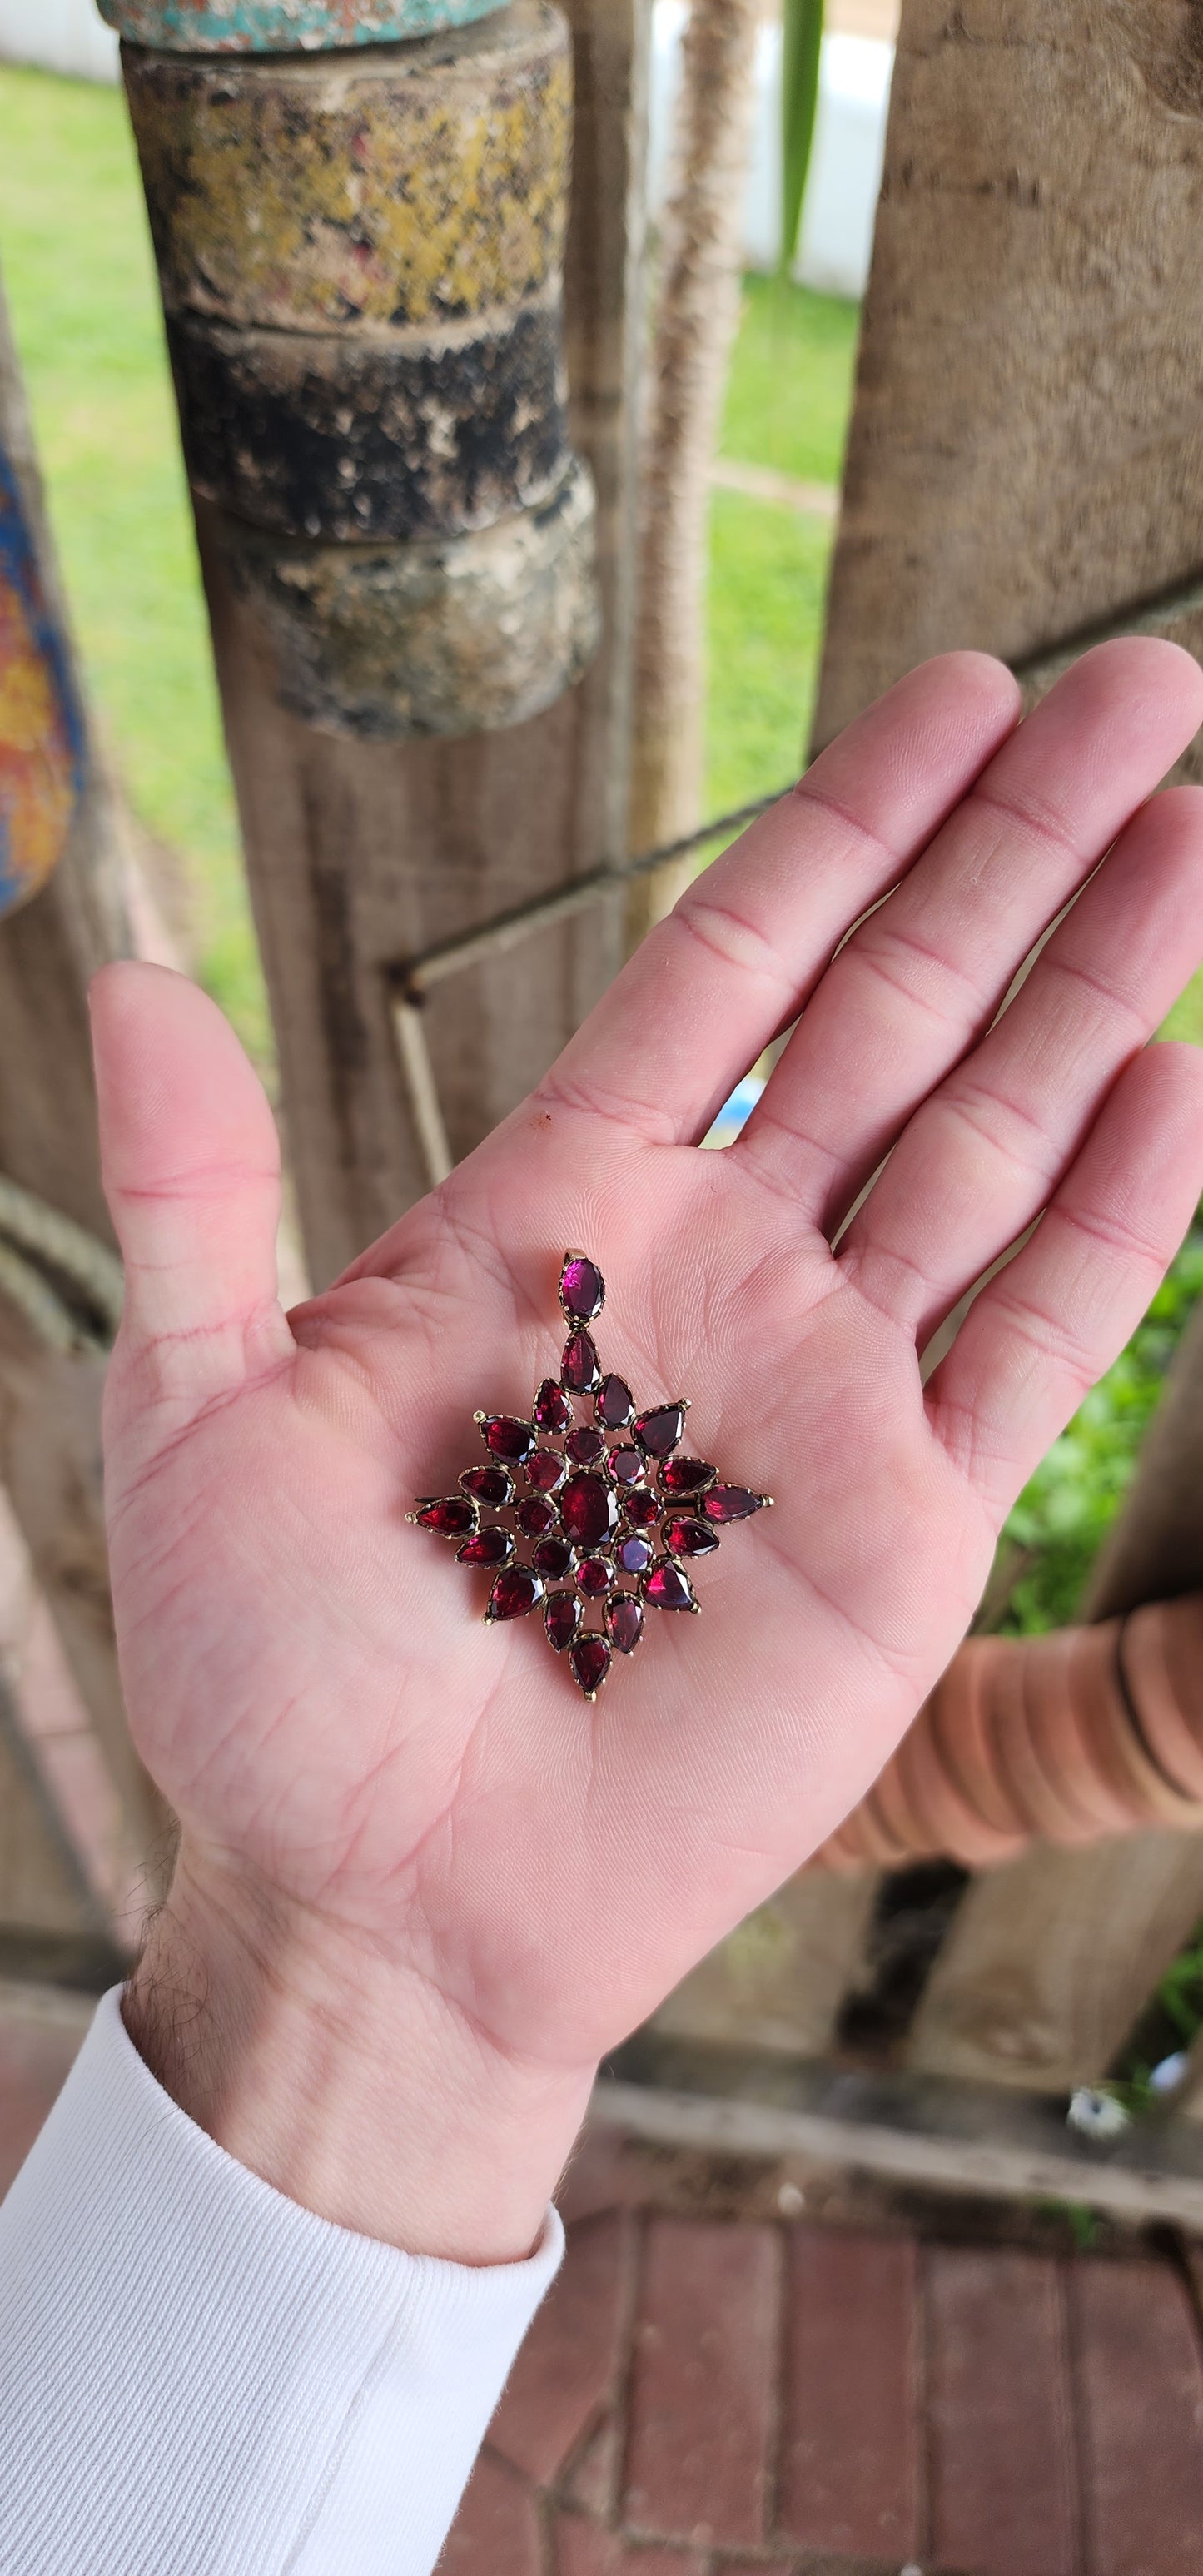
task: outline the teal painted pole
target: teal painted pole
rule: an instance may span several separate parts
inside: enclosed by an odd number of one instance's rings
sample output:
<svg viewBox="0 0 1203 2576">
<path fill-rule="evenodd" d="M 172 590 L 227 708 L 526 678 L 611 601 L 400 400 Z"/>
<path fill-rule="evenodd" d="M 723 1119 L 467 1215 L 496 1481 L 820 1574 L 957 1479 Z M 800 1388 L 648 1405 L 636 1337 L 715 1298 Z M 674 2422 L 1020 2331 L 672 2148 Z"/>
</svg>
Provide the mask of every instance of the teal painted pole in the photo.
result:
<svg viewBox="0 0 1203 2576">
<path fill-rule="evenodd" d="M 101 16 L 128 41 L 165 51 L 213 53 L 269 53 L 342 49 L 412 39 L 477 20 L 503 5 L 503 0 L 97 0 Z"/>
</svg>

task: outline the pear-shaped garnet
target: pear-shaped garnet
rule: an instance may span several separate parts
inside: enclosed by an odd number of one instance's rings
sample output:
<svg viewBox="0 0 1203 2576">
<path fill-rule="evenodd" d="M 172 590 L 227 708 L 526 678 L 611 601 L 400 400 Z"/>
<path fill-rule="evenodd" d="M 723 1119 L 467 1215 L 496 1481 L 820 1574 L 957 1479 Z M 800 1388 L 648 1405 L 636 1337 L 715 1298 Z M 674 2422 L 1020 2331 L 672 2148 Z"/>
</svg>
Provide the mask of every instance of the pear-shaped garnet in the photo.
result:
<svg viewBox="0 0 1203 2576">
<path fill-rule="evenodd" d="M 647 1471 L 647 1462 L 643 1452 L 632 1446 L 624 1444 L 615 1447 L 610 1453 L 609 1466 L 610 1472 L 616 1482 L 625 1487 L 643 1485 Z"/>
<path fill-rule="evenodd" d="M 604 1456 L 606 1449 L 604 1434 L 592 1425 L 582 1425 L 570 1433 L 565 1444 L 567 1455 L 575 1463 L 582 1466 L 596 1465 Z"/>
<path fill-rule="evenodd" d="M 558 1653 L 569 1646 L 579 1630 L 582 1614 L 580 1601 L 571 1593 L 557 1592 L 547 1600 L 544 1612 L 544 1625 L 548 1641 Z"/>
<path fill-rule="evenodd" d="M 553 1534 L 541 1539 L 532 1550 L 532 1565 L 547 1580 L 562 1582 L 571 1574 L 574 1562 L 574 1551 L 568 1542 L 560 1536 Z"/>
<path fill-rule="evenodd" d="M 629 1385 L 617 1374 L 608 1374 L 603 1380 L 595 1400 L 596 1418 L 610 1430 L 628 1427 L 634 1412 L 634 1402 Z"/>
<path fill-rule="evenodd" d="M 525 1463 L 525 1474 L 528 1484 L 538 1492 L 546 1494 L 556 1491 L 564 1479 L 565 1467 L 563 1458 L 556 1452 L 546 1448 L 537 1448 Z"/>
<path fill-rule="evenodd" d="M 533 1409 L 533 1421 L 544 1434 L 560 1435 L 570 1428 L 573 1419 L 571 1403 L 558 1381 L 546 1377 L 539 1386 Z"/>
<path fill-rule="evenodd" d="M 590 1556 L 583 1559 L 577 1566 L 576 1581 L 578 1589 L 587 1598 L 603 1598 L 608 1591 L 613 1580 L 613 1569 L 604 1557 Z"/>
<path fill-rule="evenodd" d="M 662 1485 L 673 1495 L 690 1496 L 703 1492 L 716 1481 L 717 1470 L 712 1464 L 690 1457 L 680 1458 L 672 1457 L 663 1466 L 661 1476 Z"/>
<path fill-rule="evenodd" d="M 560 1521 L 562 1529 L 575 1545 L 593 1549 L 615 1529 L 618 1517 L 618 1501 L 612 1487 L 598 1475 L 582 1471 L 570 1477 L 560 1496 Z"/>
<path fill-rule="evenodd" d="M 631 1653 L 639 1641 L 643 1626 L 643 1611 L 641 1602 L 635 1594 L 621 1593 L 612 1596 L 606 1605 L 605 1622 L 607 1633 L 614 1647 L 624 1653 Z"/>
<path fill-rule="evenodd" d="M 555 1505 L 543 1497 L 536 1495 L 525 1498 L 518 1504 L 515 1515 L 517 1525 L 524 1535 L 536 1538 L 541 1537 L 554 1528 L 557 1517 Z"/>
<path fill-rule="evenodd" d="M 490 1567 L 505 1565 L 513 1554 L 513 1540 L 507 1531 L 496 1524 L 480 1530 L 466 1541 L 457 1551 L 457 1561 L 465 1564 Z"/>
<path fill-rule="evenodd" d="M 652 1541 L 644 1530 L 627 1531 L 615 1545 L 614 1553 L 616 1565 L 625 1573 L 635 1575 L 643 1574 L 652 1563 L 654 1552 Z"/>
<path fill-rule="evenodd" d="M 668 1459 L 683 1434 L 685 1408 L 678 1402 L 655 1408 L 638 1416 L 633 1425 L 635 1440 L 646 1453 L 662 1461 Z"/>
<path fill-rule="evenodd" d="M 494 1509 L 500 1509 L 512 1503 L 514 1491 L 512 1480 L 503 1468 L 485 1466 L 464 1471 L 459 1478 L 460 1488 L 479 1503 Z"/>
<path fill-rule="evenodd" d="M 481 1416 L 480 1421 L 481 1435 L 492 1456 L 508 1464 L 520 1463 L 528 1457 L 536 1444 L 536 1434 L 531 1423 L 511 1417 L 493 1417 Z"/>
<path fill-rule="evenodd" d="M 664 1539 L 666 1547 L 672 1554 L 692 1558 L 706 1555 L 714 1551 L 720 1544 L 717 1530 L 703 1521 L 687 1516 L 673 1516 L 666 1521 L 664 1527 Z"/>
<path fill-rule="evenodd" d="M 628 1523 L 640 1528 L 648 1527 L 659 1517 L 661 1509 L 661 1499 L 646 1489 L 628 1489 L 623 1490 L 622 1501 L 624 1515 Z"/>
<path fill-rule="evenodd" d="M 543 1583 L 533 1571 L 523 1566 L 513 1566 L 502 1572 L 494 1583 L 485 1616 L 489 1622 L 509 1621 L 527 1615 L 543 1597 Z"/>
<path fill-rule="evenodd" d="M 560 1277 L 559 1293 L 562 1310 L 575 1322 L 588 1325 L 601 1310 L 605 1297 L 604 1280 L 596 1265 L 582 1254 L 576 1253 L 566 1258 Z"/>
<path fill-rule="evenodd" d="M 701 1508 L 708 1520 L 721 1524 L 735 1522 L 750 1516 L 765 1507 L 770 1498 L 747 1489 L 732 1485 L 716 1484 L 703 1495 Z"/>
<path fill-rule="evenodd" d="M 575 1679 L 587 1699 L 592 1700 L 606 1678 L 611 1662 L 611 1651 L 606 1639 L 591 1632 L 579 1638 L 569 1651 L 569 1665 Z"/>
<path fill-rule="evenodd" d="M 478 1518 L 475 1502 L 461 1495 L 447 1498 L 423 1500 L 413 1516 L 419 1525 L 447 1537 L 465 1537 L 476 1530 Z"/>
<path fill-rule="evenodd" d="M 643 1583 L 643 1599 L 660 1609 L 682 1611 L 695 1609 L 697 1605 L 689 1579 L 681 1567 L 668 1558 L 661 1558 L 653 1567 Z"/>
<path fill-rule="evenodd" d="M 571 1333 L 564 1347 L 561 1373 L 563 1385 L 574 1394 L 592 1393 L 599 1383 L 600 1370 L 596 1349 L 590 1335 L 582 1330 Z"/>
</svg>

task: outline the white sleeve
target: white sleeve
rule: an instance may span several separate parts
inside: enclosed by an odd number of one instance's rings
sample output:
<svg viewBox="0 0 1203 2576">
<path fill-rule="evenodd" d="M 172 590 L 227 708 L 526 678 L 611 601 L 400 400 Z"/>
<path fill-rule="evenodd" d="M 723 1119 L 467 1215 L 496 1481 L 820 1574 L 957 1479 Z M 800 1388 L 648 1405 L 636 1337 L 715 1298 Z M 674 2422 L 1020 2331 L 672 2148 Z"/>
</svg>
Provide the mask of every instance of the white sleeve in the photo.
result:
<svg viewBox="0 0 1203 2576">
<path fill-rule="evenodd" d="M 226 2154 L 175 2105 L 150 2074 L 124 2031 L 117 1989 L 105 1997 L 61 2096 L 0 2211 L 0 2568 L 5 2576 L 426 2576 L 433 2566 L 512 2359 L 561 2258 L 563 2229 L 552 2211 L 538 2252 L 526 2263 L 476 2269 L 406 2253 L 340 2228 L 295 2205 Z"/>
</svg>

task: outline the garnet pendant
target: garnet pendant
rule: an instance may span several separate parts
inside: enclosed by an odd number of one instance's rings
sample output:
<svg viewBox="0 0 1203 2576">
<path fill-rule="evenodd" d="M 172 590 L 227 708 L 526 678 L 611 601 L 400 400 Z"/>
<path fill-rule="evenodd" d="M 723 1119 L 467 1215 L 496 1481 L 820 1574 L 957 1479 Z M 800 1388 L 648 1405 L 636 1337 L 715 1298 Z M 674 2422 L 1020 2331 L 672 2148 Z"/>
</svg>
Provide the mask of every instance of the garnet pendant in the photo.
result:
<svg viewBox="0 0 1203 2576">
<path fill-rule="evenodd" d="M 713 1464 L 676 1454 L 684 1431 L 687 1400 L 661 1402 L 639 1413 L 626 1379 L 602 1372 L 590 1327 L 605 1304 L 605 1283 L 596 1262 L 580 1251 L 566 1254 L 559 1279 L 559 1306 L 569 1326 L 559 1376 L 542 1379 L 528 1419 L 480 1412 L 475 1416 L 490 1463 L 464 1469 L 453 1495 L 423 1498 L 407 1518 L 456 1543 L 457 1561 L 494 1575 L 484 1618 L 490 1624 L 514 1622 L 541 1606 L 544 1634 L 587 1699 L 595 1700 L 612 1667 L 613 1654 L 632 1655 L 645 1630 L 645 1607 L 697 1613 L 699 1605 L 684 1564 L 718 1549 L 721 1529 L 766 1507 L 772 1499 L 749 1488 L 721 1483 Z M 577 1407 L 589 1399 L 592 1418 L 583 1421 Z M 482 1523 L 481 1511 L 501 1516 Z"/>
</svg>

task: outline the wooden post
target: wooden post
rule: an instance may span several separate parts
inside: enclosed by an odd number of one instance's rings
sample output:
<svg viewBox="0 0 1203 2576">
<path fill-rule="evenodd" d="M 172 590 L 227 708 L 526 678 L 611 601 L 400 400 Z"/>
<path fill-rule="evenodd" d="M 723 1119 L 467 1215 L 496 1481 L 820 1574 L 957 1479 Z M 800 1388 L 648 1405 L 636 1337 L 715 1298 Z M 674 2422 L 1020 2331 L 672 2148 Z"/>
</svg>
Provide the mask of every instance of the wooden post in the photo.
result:
<svg viewBox="0 0 1203 2576">
<path fill-rule="evenodd" d="M 78 792 L 61 854 L 40 893 L 0 921 L 0 1172 L 110 1245 L 113 1236 L 100 1184 L 86 1003 L 86 982 L 97 965 L 129 948 L 105 793 L 81 720 Z M 52 1350 L 0 1294 L 0 1471 L 79 1690 L 95 1727 L 128 1823 L 131 1859 L 143 1859 L 162 1830 L 163 1812 L 129 1739 L 117 1670 L 104 1534 L 99 1421 L 103 1360 L 98 1350 Z M 41 590 L 67 657 L 66 623 L 51 554 L 16 358 L 0 304 L 0 455 L 10 463 L 33 544 Z"/>
</svg>

